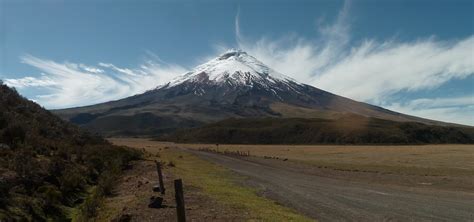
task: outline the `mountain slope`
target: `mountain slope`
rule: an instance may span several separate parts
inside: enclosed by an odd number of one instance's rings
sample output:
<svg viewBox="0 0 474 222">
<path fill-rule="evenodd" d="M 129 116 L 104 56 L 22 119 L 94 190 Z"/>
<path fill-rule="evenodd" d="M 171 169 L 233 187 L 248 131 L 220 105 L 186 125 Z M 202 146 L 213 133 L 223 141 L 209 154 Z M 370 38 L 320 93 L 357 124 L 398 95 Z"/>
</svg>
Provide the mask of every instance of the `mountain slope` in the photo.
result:
<svg viewBox="0 0 474 222">
<path fill-rule="evenodd" d="M 113 146 L 101 138 L 87 133 L 75 126 L 62 120 L 33 102 L 23 98 L 15 91 L 4 85 L 0 82 L 0 221 L 69 221 L 73 209 L 78 207 L 82 201 L 86 207 L 84 211 L 78 210 L 76 216 L 85 215 L 91 210 L 95 209 L 91 203 L 84 199 L 87 194 L 87 189 L 95 187 L 99 190 L 106 191 L 106 186 L 110 186 L 114 179 L 115 170 L 120 170 L 121 166 L 131 159 L 137 157 L 137 153 L 127 149 Z"/>
<path fill-rule="evenodd" d="M 349 113 L 367 117 L 374 117 L 396 121 L 414 121 L 432 124 L 443 124 L 438 122 L 401 114 L 375 106 L 354 101 L 298 82 L 272 69 L 241 50 L 231 50 L 175 79 L 171 82 L 139 95 L 119 100 L 91 106 L 53 111 L 63 118 L 105 135 L 153 135 L 171 132 L 180 128 L 194 127 L 230 118 L 267 117 L 293 117 L 337 119 Z"/>
<path fill-rule="evenodd" d="M 430 143 L 441 144 L 470 144 L 474 143 L 474 128 L 470 127 L 448 126 L 436 126 L 413 122 L 399 122 L 348 114 L 338 119 L 304 118 L 264 118 L 228 119 L 196 128 L 176 130 L 173 134 L 161 136 L 156 139 L 184 143 L 200 143 L 249 144 L 426 144 Z"/>
</svg>

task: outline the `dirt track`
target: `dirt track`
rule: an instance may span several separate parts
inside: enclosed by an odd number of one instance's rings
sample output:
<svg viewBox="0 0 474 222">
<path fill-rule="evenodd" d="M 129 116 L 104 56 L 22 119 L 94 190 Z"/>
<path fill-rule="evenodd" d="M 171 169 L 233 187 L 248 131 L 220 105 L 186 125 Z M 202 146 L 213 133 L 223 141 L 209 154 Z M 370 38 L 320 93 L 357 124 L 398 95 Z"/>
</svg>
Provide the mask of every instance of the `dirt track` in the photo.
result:
<svg viewBox="0 0 474 222">
<path fill-rule="evenodd" d="M 237 158 L 211 153 L 186 150 L 206 160 L 219 164 L 247 177 L 248 183 L 264 190 L 264 195 L 275 200 L 284 205 L 292 207 L 305 214 L 321 221 L 474 221 L 474 192 L 459 192 L 385 185 L 353 182 L 314 175 L 306 173 L 299 169 L 290 167 L 293 165 L 277 164 L 273 161 L 256 158 Z"/>
</svg>

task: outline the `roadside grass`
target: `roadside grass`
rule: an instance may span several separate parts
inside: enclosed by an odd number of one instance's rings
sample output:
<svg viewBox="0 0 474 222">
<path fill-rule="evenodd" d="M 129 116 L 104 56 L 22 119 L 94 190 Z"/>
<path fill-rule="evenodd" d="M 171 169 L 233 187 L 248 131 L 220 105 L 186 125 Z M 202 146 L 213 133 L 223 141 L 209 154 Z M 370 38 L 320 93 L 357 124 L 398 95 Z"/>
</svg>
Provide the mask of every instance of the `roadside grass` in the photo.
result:
<svg viewBox="0 0 474 222">
<path fill-rule="evenodd" d="M 300 163 L 304 166 L 315 167 L 338 171 L 348 171 L 357 175 L 364 176 L 363 172 L 377 173 L 377 175 L 387 174 L 391 176 L 385 178 L 390 184 L 393 178 L 402 182 L 399 183 L 417 186 L 423 182 L 431 183 L 435 187 L 453 189 L 459 189 L 472 190 L 472 180 L 474 173 L 474 145 L 458 145 L 454 144 L 434 145 L 375 146 L 311 145 L 257 145 L 211 144 L 180 144 L 152 141 L 145 139 L 128 139 L 112 139 L 120 144 L 145 149 L 152 153 L 160 152 L 164 160 L 175 162 L 176 167 L 172 169 L 184 179 L 185 185 L 190 184 L 201 188 L 207 193 L 224 203 L 228 203 L 245 208 L 244 204 L 249 207 L 258 208 L 254 206 L 244 198 L 230 197 L 234 188 L 227 188 L 223 191 L 219 190 L 223 185 L 215 182 L 213 180 L 235 185 L 239 177 L 231 172 L 221 169 L 217 166 L 206 162 L 202 163 L 196 157 L 179 150 L 175 150 L 169 147 L 178 147 L 194 149 L 207 148 L 215 150 L 218 146 L 219 151 L 240 151 L 245 152 L 250 151 L 251 156 L 264 157 L 278 157 L 282 162 L 285 158 L 294 163 Z M 251 189 L 251 195 L 255 196 L 256 191 Z M 259 214 L 253 211 L 252 216 Z M 423 176 L 435 176 L 426 178 Z M 180 154 L 183 158 L 179 158 Z M 273 217 L 272 213 L 268 213 Z"/>
<path fill-rule="evenodd" d="M 219 144 L 219 151 L 240 151 L 245 152 L 250 151 L 251 156 L 265 157 L 263 156 L 276 157 L 292 161 L 299 162 L 322 168 L 347 171 L 375 172 L 388 174 L 401 175 L 430 176 L 451 176 L 472 177 L 474 174 L 474 145 L 445 144 L 441 145 L 404 145 L 400 146 L 380 145 L 362 145 L 358 146 L 342 145 L 251 145 Z M 167 147 L 179 146 L 179 147 L 195 149 L 203 148 L 216 149 L 216 144 L 177 144 L 166 142 L 158 142 L 145 139 L 113 139 L 121 144 L 131 146 L 138 144 L 145 146 L 150 146 L 150 151 Z"/>
<path fill-rule="evenodd" d="M 98 177 L 96 184 L 87 186 L 88 187 L 82 195 L 83 201 L 78 205 L 68 210 L 72 222 L 83 222 L 90 221 L 95 218 L 103 205 L 106 197 L 113 195 L 113 190 L 116 185 L 116 182 L 124 172 L 125 166 L 129 164 L 133 160 L 138 160 L 143 159 L 143 153 L 137 150 L 126 148 L 127 149 L 122 148 L 123 156 L 118 156 L 106 165 Z"/>
<path fill-rule="evenodd" d="M 185 186 L 189 185 L 197 187 L 212 198 L 239 211 L 245 212 L 249 212 L 249 221 L 314 221 L 295 212 L 295 211 L 277 204 L 273 201 L 257 195 L 258 190 L 237 185 L 237 180 L 243 180 L 244 178 L 235 174 L 228 170 L 215 164 L 203 160 L 193 155 L 177 149 L 171 148 L 159 152 L 163 161 L 175 163 L 175 167 L 169 167 L 173 174 L 178 175 L 182 178 Z"/>
<path fill-rule="evenodd" d="M 265 157 L 275 157 L 308 164 L 318 167 L 346 171 L 353 171 L 372 172 L 401 175 L 432 176 L 472 176 L 474 172 L 474 163 L 472 159 L 474 156 L 474 145 L 424 145 L 418 146 L 414 145 L 400 146 L 360 146 L 316 145 L 312 146 L 300 145 L 234 145 L 220 144 L 218 148 L 222 151 L 241 151 L 245 152 L 250 151 L 251 156 Z M 188 148 L 197 149 L 202 147 L 215 149 L 215 144 L 179 144 L 179 146 Z"/>
</svg>

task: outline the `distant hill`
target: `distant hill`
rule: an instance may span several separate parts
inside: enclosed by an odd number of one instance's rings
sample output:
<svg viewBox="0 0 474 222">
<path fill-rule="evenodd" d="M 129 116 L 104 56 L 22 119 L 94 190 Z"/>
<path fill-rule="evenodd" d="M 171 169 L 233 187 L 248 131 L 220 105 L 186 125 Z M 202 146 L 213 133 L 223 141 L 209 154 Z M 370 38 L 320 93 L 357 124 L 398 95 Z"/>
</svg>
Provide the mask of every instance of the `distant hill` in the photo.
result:
<svg viewBox="0 0 474 222">
<path fill-rule="evenodd" d="M 96 197 L 108 192 L 116 174 L 128 161 L 139 157 L 139 153 L 123 148 L 113 146 L 101 138 L 87 133 L 75 126 L 62 120 L 33 102 L 29 101 L 21 96 L 14 90 L 4 85 L 0 82 L 0 221 L 69 221 L 73 216 L 77 218 L 83 214 L 93 213 Z M 92 192 L 93 198 L 86 198 Z"/>
<path fill-rule="evenodd" d="M 150 136 L 168 133 L 178 129 L 196 127 L 230 118 L 260 118 L 264 117 L 281 118 L 289 118 L 293 117 L 334 119 L 349 113 L 367 117 L 371 117 L 402 122 L 418 122 L 436 125 L 449 125 L 449 124 L 420 118 L 395 112 L 379 107 L 345 98 L 297 81 L 274 70 L 245 52 L 238 50 L 231 50 L 199 66 L 168 83 L 144 93 L 123 99 L 90 106 L 52 111 L 56 114 L 91 131 L 100 133 L 106 136 Z"/>
<path fill-rule="evenodd" d="M 296 118 L 263 118 L 229 119 L 195 128 L 179 130 L 169 135 L 165 135 L 157 138 L 159 140 L 165 140 L 183 143 L 211 143 L 234 144 L 421 144 L 432 143 L 436 144 L 457 143 L 474 143 L 474 127 L 442 126 L 430 125 L 414 122 L 401 122 L 354 115 L 346 115 L 334 120 L 317 118 L 310 119 Z"/>
</svg>

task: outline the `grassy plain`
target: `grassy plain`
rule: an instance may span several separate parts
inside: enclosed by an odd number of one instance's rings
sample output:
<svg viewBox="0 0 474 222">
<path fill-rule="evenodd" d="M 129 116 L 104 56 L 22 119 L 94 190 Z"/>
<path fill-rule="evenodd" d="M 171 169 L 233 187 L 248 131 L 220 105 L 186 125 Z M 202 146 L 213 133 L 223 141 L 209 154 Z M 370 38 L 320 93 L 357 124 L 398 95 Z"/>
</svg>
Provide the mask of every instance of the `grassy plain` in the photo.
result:
<svg viewBox="0 0 474 222">
<path fill-rule="evenodd" d="M 300 168 L 309 172 L 324 176 L 350 180 L 358 180 L 389 184 L 396 184 L 410 186 L 422 186 L 437 187 L 443 189 L 459 190 L 459 189 L 472 191 L 472 185 L 474 181 L 474 145 L 437 145 L 371 146 L 320 145 L 243 145 L 219 144 L 218 151 L 250 151 L 250 156 L 263 157 L 276 157 L 280 160 L 289 159 L 281 163 L 301 165 Z M 165 142 L 151 141 L 147 139 L 124 139 L 112 139 L 120 144 L 132 146 L 138 145 L 143 148 L 153 150 L 169 147 L 177 147 L 193 149 L 207 148 L 212 149 L 217 149 L 216 144 L 180 144 Z"/>
<path fill-rule="evenodd" d="M 396 146 L 355 146 L 333 145 L 234 145 L 220 144 L 217 148 L 221 151 L 250 151 L 250 155 L 264 157 L 264 156 L 303 162 L 317 166 L 323 166 L 331 168 L 346 169 L 352 169 L 414 175 L 448 175 L 452 176 L 457 175 L 474 175 L 474 145 L 418 145 Z M 194 149 L 205 148 L 217 149 L 216 144 L 180 144 L 177 146 Z M 161 144 L 164 146 L 172 146 L 172 144 Z"/>
<path fill-rule="evenodd" d="M 266 156 L 303 162 L 317 166 L 323 166 L 331 168 L 352 169 L 414 175 L 427 175 L 474 176 L 474 145 L 415 145 L 393 146 L 380 145 L 368 146 L 332 145 L 243 145 L 219 144 L 218 147 L 214 144 L 179 144 L 164 142 L 150 141 L 146 139 L 114 139 L 114 141 L 120 141 L 120 144 L 131 145 L 139 143 L 144 149 L 152 148 L 179 147 L 197 149 L 202 148 L 219 149 L 219 151 L 250 151 L 251 156 L 258 156 L 262 157 Z"/>
<path fill-rule="evenodd" d="M 202 193 L 223 205 L 225 209 L 235 209 L 241 212 L 246 212 L 245 220 L 294 221 L 306 220 L 306 218 L 289 209 L 257 195 L 257 190 L 243 186 L 238 182 L 244 179 L 232 171 L 218 165 L 206 161 L 179 148 L 196 149 L 204 148 L 222 151 L 238 151 L 245 152 L 250 151 L 251 156 L 249 160 L 268 166 L 289 168 L 296 171 L 318 176 L 338 179 L 342 182 L 349 181 L 364 184 L 385 185 L 389 187 L 402 186 L 420 190 L 424 192 L 451 191 L 472 193 L 474 178 L 474 145 L 427 145 L 393 146 L 352 146 L 330 145 L 248 145 L 208 144 L 179 144 L 167 142 L 152 141 L 147 139 L 116 138 L 110 139 L 113 143 L 146 150 L 151 153 L 160 154 L 160 159 L 176 166 L 169 169 L 173 174 L 182 178 L 186 184 L 199 188 Z"/>
<path fill-rule="evenodd" d="M 239 181 L 244 179 L 224 168 L 201 159 L 187 152 L 176 149 L 176 145 L 141 139 L 110 139 L 114 144 L 127 146 L 145 150 L 150 153 L 159 155 L 160 160 L 165 162 L 165 164 L 175 166 L 168 168 L 171 173 L 182 178 L 184 183 L 189 186 L 197 187 L 205 194 L 219 203 L 226 205 L 226 208 L 231 208 L 239 212 L 245 212 L 247 215 L 243 217 L 250 221 L 313 221 L 290 209 L 282 206 L 273 201 L 257 195 L 257 190 L 239 185 Z"/>
</svg>

